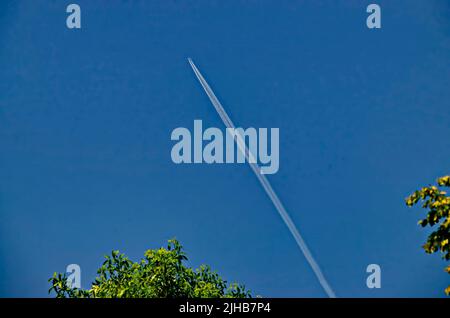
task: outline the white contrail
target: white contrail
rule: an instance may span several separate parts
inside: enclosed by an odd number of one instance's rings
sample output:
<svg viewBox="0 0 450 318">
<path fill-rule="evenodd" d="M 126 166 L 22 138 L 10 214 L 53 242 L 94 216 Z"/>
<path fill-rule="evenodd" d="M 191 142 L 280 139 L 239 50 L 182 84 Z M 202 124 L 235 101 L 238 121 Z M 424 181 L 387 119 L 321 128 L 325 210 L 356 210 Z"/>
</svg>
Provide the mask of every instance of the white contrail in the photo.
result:
<svg viewBox="0 0 450 318">
<path fill-rule="evenodd" d="M 259 165 L 248 158 L 252 155 L 241 136 L 237 134 L 236 138 L 239 149 L 245 154 L 247 161 L 258 179 L 288 228 L 293 236 L 324 290 L 331 299 L 337 297 L 324 276 L 319 266 L 315 260 L 306 244 L 289 215 L 278 197 L 272 187 L 265 175 L 261 173 Z M 216 96 L 193 62 L 191 58 L 187 58 L 195 74 L 222 120 L 227 128 L 234 129 L 236 128 Z"/>
</svg>

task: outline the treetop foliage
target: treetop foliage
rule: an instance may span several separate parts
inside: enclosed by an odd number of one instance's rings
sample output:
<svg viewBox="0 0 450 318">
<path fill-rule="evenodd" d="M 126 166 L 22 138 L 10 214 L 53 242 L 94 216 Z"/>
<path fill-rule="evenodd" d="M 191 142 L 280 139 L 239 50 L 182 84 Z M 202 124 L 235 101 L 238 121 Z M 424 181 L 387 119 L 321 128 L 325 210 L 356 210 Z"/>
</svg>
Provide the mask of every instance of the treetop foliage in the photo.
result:
<svg viewBox="0 0 450 318">
<path fill-rule="evenodd" d="M 419 201 L 422 202 L 422 207 L 428 211 L 427 216 L 417 223 L 423 227 L 429 226 L 430 227 L 438 226 L 428 237 L 427 242 L 422 246 L 427 253 L 434 253 L 440 251 L 445 260 L 450 260 L 450 198 L 442 188 L 446 187 L 450 187 L 450 176 L 444 176 L 437 179 L 437 185 L 431 185 L 416 191 L 406 198 L 406 203 L 409 207 L 416 205 Z M 445 291 L 447 295 L 450 295 L 450 285 Z M 445 270 L 450 274 L 450 266 L 447 266 Z"/>
<path fill-rule="evenodd" d="M 196 269 L 188 268 L 183 264 L 187 259 L 182 247 L 176 239 L 168 240 L 167 248 L 148 250 L 144 253 L 144 258 L 138 262 L 134 262 L 118 251 L 112 251 L 111 256 L 105 256 L 105 260 L 97 272 L 97 276 L 90 289 L 86 290 L 71 288 L 67 280 L 66 274 L 56 273 L 49 280 L 51 286 L 49 293 L 54 292 L 57 298 L 176 298 L 180 297 L 197 298 L 244 298 L 251 297 L 250 293 L 243 285 L 235 284 L 229 284 L 216 273 L 211 270 L 209 266 L 203 265 Z"/>
</svg>

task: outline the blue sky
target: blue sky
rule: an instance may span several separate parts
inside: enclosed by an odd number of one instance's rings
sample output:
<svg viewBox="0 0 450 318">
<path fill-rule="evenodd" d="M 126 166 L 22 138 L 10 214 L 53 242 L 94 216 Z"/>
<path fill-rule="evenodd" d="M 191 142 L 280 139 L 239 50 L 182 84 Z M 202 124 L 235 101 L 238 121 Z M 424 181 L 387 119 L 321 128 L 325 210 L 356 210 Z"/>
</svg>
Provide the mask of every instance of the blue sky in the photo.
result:
<svg viewBox="0 0 450 318">
<path fill-rule="evenodd" d="M 159 247 L 175 235 L 185 247 L 192 267 L 206 262 L 230 281 L 244 282 L 256 295 L 279 297 L 324 297 L 325 295 L 287 229 L 247 165 L 175 165 L 170 158 L 172 130 L 177 127 L 192 127 L 194 119 L 202 119 L 204 126 L 224 127 L 190 69 L 187 58 L 192 57 L 238 126 L 280 128 L 280 168 L 277 174 L 268 176 L 339 297 L 440 297 L 450 281 L 439 255 L 426 255 L 420 247 L 428 232 L 416 226 L 422 211 L 407 209 L 403 199 L 414 190 L 449 172 L 450 150 L 450 6 L 447 1 L 375 1 L 382 6 L 382 29 L 370 30 L 365 26 L 367 1 L 107 1 L 76 1 L 82 9 L 82 30 L 70 30 L 65 26 L 67 1 L 23 1 L 1 1 L 0 12 L 0 296 L 47 297 L 48 279 L 54 271 L 63 272 L 68 264 L 75 263 L 82 267 L 82 287 L 88 287 L 104 255 L 117 248 L 137 261 L 146 249 Z M 365 285 L 367 264 L 378 263 L 382 270 L 382 289 L 368 289 Z"/>
</svg>

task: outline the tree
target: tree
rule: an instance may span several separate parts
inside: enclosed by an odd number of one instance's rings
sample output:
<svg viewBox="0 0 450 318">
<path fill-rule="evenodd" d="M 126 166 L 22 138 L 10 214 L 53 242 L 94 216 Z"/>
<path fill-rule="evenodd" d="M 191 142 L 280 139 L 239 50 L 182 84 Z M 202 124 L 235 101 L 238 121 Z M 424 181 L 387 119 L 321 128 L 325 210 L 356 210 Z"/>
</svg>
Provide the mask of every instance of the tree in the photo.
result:
<svg viewBox="0 0 450 318">
<path fill-rule="evenodd" d="M 443 187 L 450 187 L 450 176 L 445 176 L 437 179 L 437 186 L 433 185 L 428 186 L 416 191 L 408 197 L 406 199 L 406 204 L 411 207 L 418 203 L 419 201 L 423 202 L 422 207 L 428 211 L 426 218 L 423 219 L 418 222 L 422 227 L 430 226 L 431 227 L 437 226 L 437 229 L 432 232 L 428 237 L 427 242 L 422 246 L 427 253 L 434 253 L 440 251 L 445 260 L 450 260 L 450 198 L 445 191 L 442 190 Z M 447 295 L 450 295 L 450 285 L 445 291 Z M 444 270 L 450 274 L 450 265 Z"/>
<path fill-rule="evenodd" d="M 229 284 L 207 266 L 203 265 L 196 270 L 186 267 L 183 263 L 187 258 L 178 240 L 173 239 L 168 241 L 167 249 L 163 248 L 148 250 L 144 253 L 144 258 L 137 262 L 133 262 L 118 251 L 112 251 L 111 256 L 105 256 L 105 260 L 97 272 L 97 276 L 90 289 L 86 290 L 73 288 L 68 285 L 66 274 L 56 273 L 49 280 L 51 287 L 48 293 L 54 292 L 57 298 L 175 298 L 179 297 L 200 298 L 220 298 L 224 297 L 233 298 L 244 298 L 251 297 L 250 293 L 243 285 L 235 284 Z"/>
</svg>

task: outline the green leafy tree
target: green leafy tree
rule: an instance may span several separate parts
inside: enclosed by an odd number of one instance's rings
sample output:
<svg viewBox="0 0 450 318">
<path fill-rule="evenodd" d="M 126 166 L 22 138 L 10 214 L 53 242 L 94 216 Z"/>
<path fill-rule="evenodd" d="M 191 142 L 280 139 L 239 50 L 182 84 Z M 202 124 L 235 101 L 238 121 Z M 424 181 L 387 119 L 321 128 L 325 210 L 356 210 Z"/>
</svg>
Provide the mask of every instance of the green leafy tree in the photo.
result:
<svg viewBox="0 0 450 318">
<path fill-rule="evenodd" d="M 203 265 L 195 270 L 187 267 L 183 264 L 187 259 L 182 247 L 176 239 L 168 240 L 168 247 L 145 251 L 144 258 L 137 262 L 133 262 L 118 251 L 112 251 L 111 256 L 105 256 L 106 260 L 97 272 L 97 276 L 90 289 L 86 290 L 68 287 L 66 274 L 56 273 L 49 280 L 51 286 L 49 293 L 54 292 L 57 298 L 175 298 L 179 297 L 200 298 L 244 298 L 251 297 L 250 293 L 243 285 L 235 284 L 229 284 L 207 266 Z"/>
<path fill-rule="evenodd" d="M 450 187 L 450 176 L 445 176 L 437 179 L 437 186 L 433 185 L 428 186 L 416 191 L 405 199 L 408 206 L 413 206 L 420 201 L 423 203 L 422 208 L 426 209 L 428 212 L 426 217 L 418 222 L 422 227 L 430 226 L 435 229 L 428 237 L 427 242 L 422 246 L 427 253 L 434 253 L 440 251 L 445 260 L 450 260 L 450 219 L 449 215 L 450 211 L 450 198 L 443 189 L 445 187 Z M 447 295 L 450 295 L 450 285 L 445 291 Z M 445 270 L 450 274 L 450 266 L 447 266 Z"/>
</svg>

